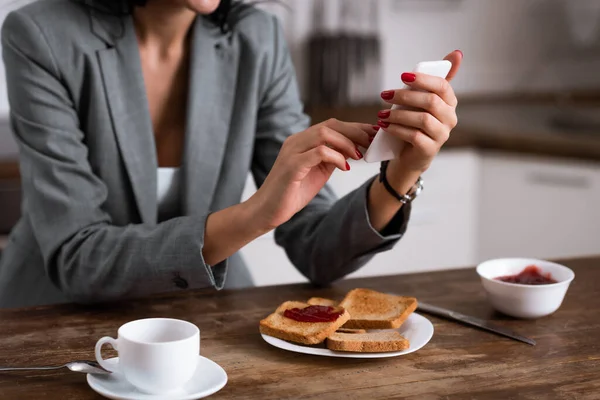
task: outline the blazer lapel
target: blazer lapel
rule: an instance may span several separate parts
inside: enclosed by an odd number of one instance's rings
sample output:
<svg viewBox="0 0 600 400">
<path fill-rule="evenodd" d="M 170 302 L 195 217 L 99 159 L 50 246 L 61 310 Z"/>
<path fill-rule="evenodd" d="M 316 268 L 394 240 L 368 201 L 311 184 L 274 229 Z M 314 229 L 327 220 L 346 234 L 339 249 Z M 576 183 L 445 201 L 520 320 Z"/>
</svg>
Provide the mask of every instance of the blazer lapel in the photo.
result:
<svg viewBox="0 0 600 400">
<path fill-rule="evenodd" d="M 95 20 L 96 33 L 108 42 L 114 41 L 113 45 L 98 51 L 97 55 L 103 76 L 107 100 L 117 139 L 137 204 L 142 222 L 151 224 L 155 224 L 157 220 L 156 178 L 157 164 L 156 150 L 151 121 L 136 37 L 132 19 L 126 18 L 119 25 L 122 32 L 115 40 L 112 35 L 106 35 L 106 30 Z"/>
<path fill-rule="evenodd" d="M 185 215 L 203 215 L 211 212 L 211 202 L 219 177 L 223 158 L 227 143 L 235 96 L 239 56 L 239 46 L 235 36 L 226 36 L 216 27 L 202 17 L 197 17 L 193 29 L 190 74 L 190 87 L 187 110 L 185 149 L 183 164 L 184 196 L 183 209 Z"/>
</svg>

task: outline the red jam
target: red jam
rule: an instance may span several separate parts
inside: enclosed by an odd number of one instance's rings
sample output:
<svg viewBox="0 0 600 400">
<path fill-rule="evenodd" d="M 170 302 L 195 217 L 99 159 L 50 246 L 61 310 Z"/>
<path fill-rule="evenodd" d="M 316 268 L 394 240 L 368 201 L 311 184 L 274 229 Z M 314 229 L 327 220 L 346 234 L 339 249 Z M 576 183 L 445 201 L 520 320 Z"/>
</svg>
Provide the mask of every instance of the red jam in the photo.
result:
<svg viewBox="0 0 600 400">
<path fill-rule="evenodd" d="M 552 278 L 550 273 L 542 274 L 540 268 L 535 265 L 531 265 L 526 267 L 523 271 L 516 275 L 504 276 L 497 277 L 494 279 L 509 283 L 513 283 L 529 285 L 540 285 L 557 283 L 557 281 Z"/>
<path fill-rule="evenodd" d="M 301 322 L 331 322 L 337 320 L 338 317 L 343 314 L 343 311 L 335 311 L 335 308 L 330 306 L 313 305 L 303 308 L 295 308 L 284 310 L 284 316 L 291 319 Z"/>
</svg>

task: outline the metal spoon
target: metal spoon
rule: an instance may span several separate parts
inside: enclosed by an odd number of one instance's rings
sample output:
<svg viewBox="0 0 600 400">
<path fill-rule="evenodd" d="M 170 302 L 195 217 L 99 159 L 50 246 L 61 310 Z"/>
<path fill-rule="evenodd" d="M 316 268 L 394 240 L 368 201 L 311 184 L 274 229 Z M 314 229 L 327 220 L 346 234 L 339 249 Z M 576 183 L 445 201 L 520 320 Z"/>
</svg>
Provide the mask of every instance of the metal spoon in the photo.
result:
<svg viewBox="0 0 600 400">
<path fill-rule="evenodd" d="M 96 374 L 110 374 L 111 372 L 104 369 L 97 363 L 93 361 L 80 360 L 78 361 L 74 361 L 58 366 L 25 367 L 0 367 L 0 372 L 7 371 L 15 371 L 38 370 L 55 370 L 63 368 L 67 368 L 74 372 L 78 372 Z"/>
</svg>

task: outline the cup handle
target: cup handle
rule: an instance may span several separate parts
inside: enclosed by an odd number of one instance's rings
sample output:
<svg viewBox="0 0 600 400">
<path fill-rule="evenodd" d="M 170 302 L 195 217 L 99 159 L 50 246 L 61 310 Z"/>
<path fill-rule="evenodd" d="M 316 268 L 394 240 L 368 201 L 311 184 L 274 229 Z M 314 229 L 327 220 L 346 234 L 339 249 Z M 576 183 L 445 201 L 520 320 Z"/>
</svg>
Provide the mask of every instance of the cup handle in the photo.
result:
<svg viewBox="0 0 600 400">
<path fill-rule="evenodd" d="M 103 344 L 110 344 L 114 349 L 118 351 L 117 345 L 117 341 L 111 337 L 103 337 L 97 341 L 95 348 L 95 353 L 96 359 L 102 368 L 111 372 L 117 372 L 118 368 L 117 365 L 106 362 L 102 357 L 101 351 Z"/>
</svg>

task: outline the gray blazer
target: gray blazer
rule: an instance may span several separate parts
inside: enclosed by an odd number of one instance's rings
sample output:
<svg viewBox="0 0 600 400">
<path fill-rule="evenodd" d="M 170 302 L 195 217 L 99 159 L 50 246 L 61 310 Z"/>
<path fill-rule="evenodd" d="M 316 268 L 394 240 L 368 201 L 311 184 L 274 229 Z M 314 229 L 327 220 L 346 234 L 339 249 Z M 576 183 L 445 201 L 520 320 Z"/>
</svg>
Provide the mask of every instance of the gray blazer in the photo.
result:
<svg viewBox="0 0 600 400">
<path fill-rule="evenodd" d="M 275 17 L 248 6 L 239 7 L 231 17 L 231 33 L 224 34 L 206 18 L 198 16 L 193 28 L 190 80 L 185 147 L 183 162 L 182 216 L 163 222 L 157 222 L 156 176 L 157 157 L 132 18 L 111 16 L 70 0 L 41 0 L 9 14 L 1 31 L 13 131 L 19 145 L 23 190 L 23 216 L 13 230 L 0 264 L 0 308 L 63 302 L 95 302 L 190 288 L 245 287 L 253 283 L 238 253 L 217 265 L 207 266 L 202 257 L 206 217 L 212 212 L 239 203 L 249 170 L 258 186 L 264 181 L 285 138 L 310 126 L 299 97 L 294 71 L 281 29 Z M 338 201 L 327 185 L 309 204 L 275 232 L 276 242 L 285 249 L 291 262 L 312 282 L 323 286 L 363 266 L 374 254 L 391 248 L 405 231 L 410 208 L 405 206 L 382 236 L 369 223 L 366 204 L 369 181 Z"/>
</svg>

